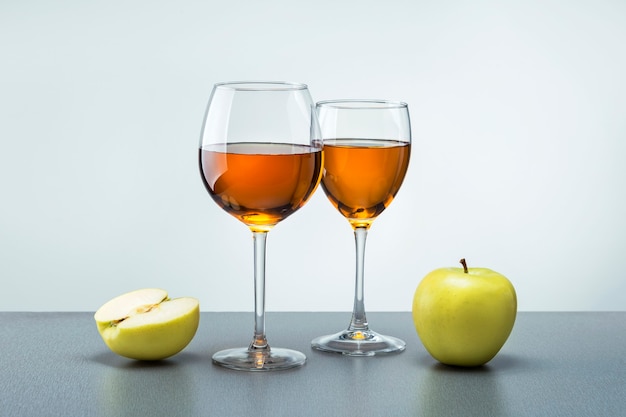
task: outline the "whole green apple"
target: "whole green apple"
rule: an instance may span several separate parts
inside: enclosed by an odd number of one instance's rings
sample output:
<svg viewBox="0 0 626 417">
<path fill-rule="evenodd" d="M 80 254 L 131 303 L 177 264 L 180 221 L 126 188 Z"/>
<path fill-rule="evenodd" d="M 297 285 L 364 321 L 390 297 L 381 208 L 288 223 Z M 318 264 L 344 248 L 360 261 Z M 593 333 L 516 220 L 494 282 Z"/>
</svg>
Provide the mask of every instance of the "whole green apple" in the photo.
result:
<svg viewBox="0 0 626 417">
<path fill-rule="evenodd" d="M 468 268 L 464 259 L 461 259 L 462 268 L 441 268 L 433 271 L 426 275 L 416 289 L 413 301 L 412 310 L 413 319 L 417 333 L 427 351 L 436 359 L 444 364 L 469 367 L 485 364 L 497 354 L 508 338 L 515 322 L 517 307 L 517 299 L 514 287 L 505 276 L 486 268 Z"/>
</svg>

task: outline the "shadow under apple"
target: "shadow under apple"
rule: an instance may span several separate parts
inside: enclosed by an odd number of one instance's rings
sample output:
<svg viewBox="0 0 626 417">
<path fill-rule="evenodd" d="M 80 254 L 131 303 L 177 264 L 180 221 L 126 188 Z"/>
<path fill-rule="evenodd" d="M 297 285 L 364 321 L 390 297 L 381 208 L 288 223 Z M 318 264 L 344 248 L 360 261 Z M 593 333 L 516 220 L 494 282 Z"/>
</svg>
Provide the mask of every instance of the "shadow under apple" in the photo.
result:
<svg viewBox="0 0 626 417">
<path fill-rule="evenodd" d="M 499 366 L 514 366 L 515 359 L 503 358 L 498 367 L 489 363 L 481 366 L 468 368 L 445 365 L 437 362 L 428 365 L 417 396 L 419 402 L 418 407 L 424 415 L 433 416 L 449 416 L 453 415 L 474 416 L 502 416 L 507 414 L 505 399 L 498 380 Z"/>
<path fill-rule="evenodd" d="M 93 359 L 110 366 L 102 373 L 102 378 L 98 384 L 98 398 L 99 408 L 104 416 L 171 415 L 195 415 L 197 412 L 194 377 L 193 369 L 183 363 L 171 360 L 151 361 L 134 361 L 119 357 L 103 357 Z"/>
</svg>

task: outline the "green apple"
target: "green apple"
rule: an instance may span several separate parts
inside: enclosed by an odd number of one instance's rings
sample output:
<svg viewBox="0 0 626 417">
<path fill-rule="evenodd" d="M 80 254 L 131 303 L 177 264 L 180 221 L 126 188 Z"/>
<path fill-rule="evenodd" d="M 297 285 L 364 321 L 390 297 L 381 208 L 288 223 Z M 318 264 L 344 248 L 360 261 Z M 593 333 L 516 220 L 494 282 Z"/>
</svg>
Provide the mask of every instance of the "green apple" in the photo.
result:
<svg viewBox="0 0 626 417">
<path fill-rule="evenodd" d="M 461 259 L 462 268 L 441 268 L 428 273 L 419 284 L 414 295 L 412 310 L 413 319 L 417 333 L 427 351 L 437 360 L 447 365 L 466 366 L 478 366 L 488 362 L 497 354 L 508 338 L 515 322 L 517 310 L 517 299 L 514 287 L 505 276 L 486 268 L 468 268 L 464 259 Z"/>
<path fill-rule="evenodd" d="M 100 307 L 94 315 L 98 330 L 105 343 L 113 352 L 129 358 L 141 360 L 157 360 L 166 358 L 176 354 L 186 347 L 194 336 L 198 327 L 200 315 L 198 299 L 187 297 L 169 299 L 167 292 L 161 289 L 150 288 L 137 290 L 115 297 Z"/>
</svg>

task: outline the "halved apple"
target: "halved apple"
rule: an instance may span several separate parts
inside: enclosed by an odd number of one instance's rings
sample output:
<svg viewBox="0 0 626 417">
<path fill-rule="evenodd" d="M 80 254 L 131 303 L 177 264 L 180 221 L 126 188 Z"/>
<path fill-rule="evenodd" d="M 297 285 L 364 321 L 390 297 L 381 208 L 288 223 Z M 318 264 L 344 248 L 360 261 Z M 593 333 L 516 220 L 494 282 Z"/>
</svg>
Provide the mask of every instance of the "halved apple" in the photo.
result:
<svg viewBox="0 0 626 417">
<path fill-rule="evenodd" d="M 129 358 L 141 360 L 159 360 L 175 355 L 185 348 L 193 338 L 198 327 L 200 315 L 198 299 L 187 297 L 169 299 L 167 292 L 161 289 L 149 288 L 137 290 L 115 297 L 98 309 L 94 316 L 100 334 L 105 343 L 113 352 Z"/>
</svg>

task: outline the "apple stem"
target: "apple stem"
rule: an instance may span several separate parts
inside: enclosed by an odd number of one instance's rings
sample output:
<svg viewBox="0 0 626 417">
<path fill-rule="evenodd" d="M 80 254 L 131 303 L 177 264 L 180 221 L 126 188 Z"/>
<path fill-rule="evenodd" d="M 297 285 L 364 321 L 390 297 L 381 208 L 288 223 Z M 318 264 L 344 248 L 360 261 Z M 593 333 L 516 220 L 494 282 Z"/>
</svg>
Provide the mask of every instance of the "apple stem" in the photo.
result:
<svg viewBox="0 0 626 417">
<path fill-rule="evenodd" d="M 462 258 L 460 261 L 461 265 L 462 264 L 464 271 L 464 273 L 468 273 L 468 269 L 465 258 Z"/>
</svg>

